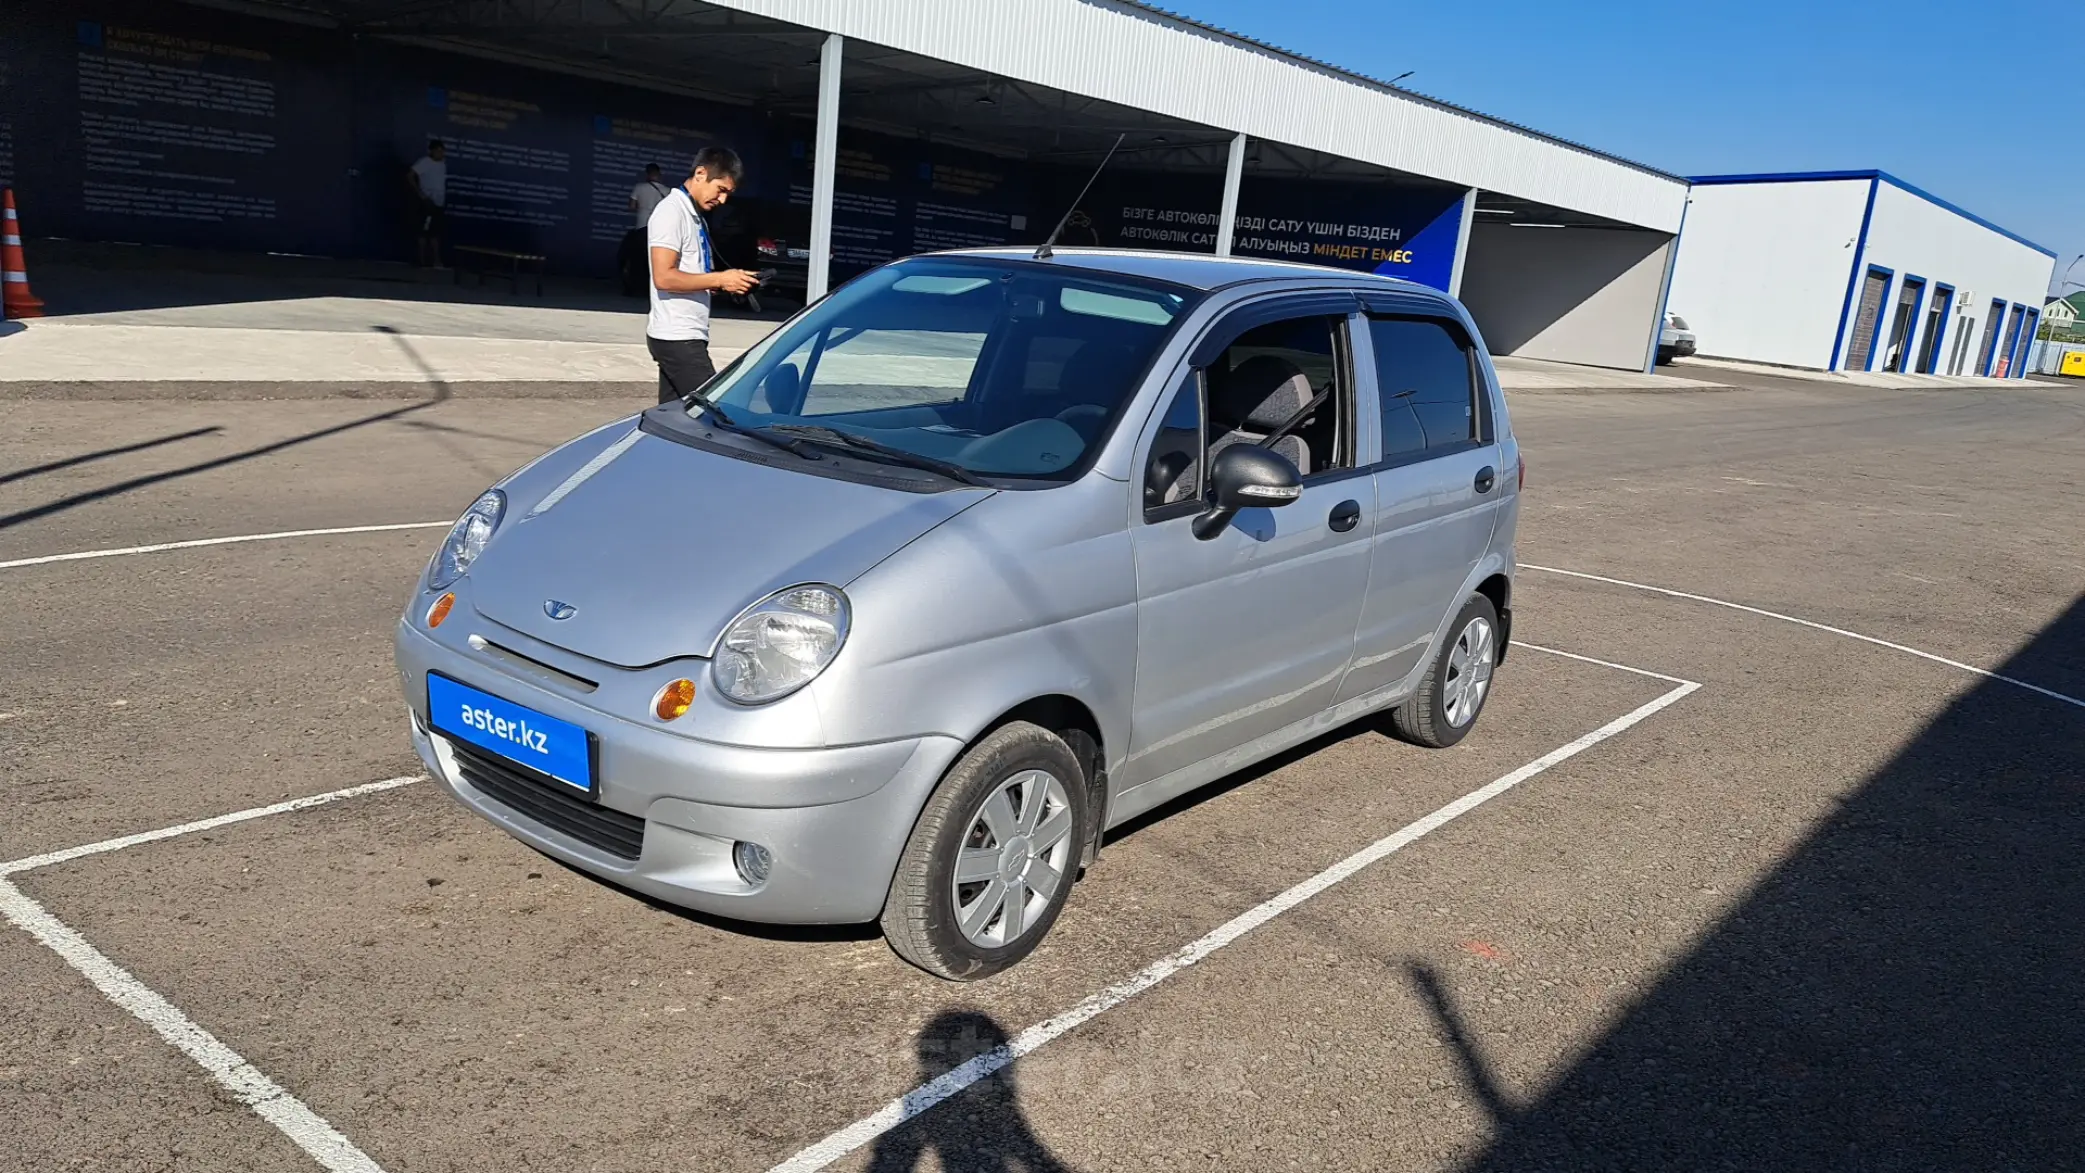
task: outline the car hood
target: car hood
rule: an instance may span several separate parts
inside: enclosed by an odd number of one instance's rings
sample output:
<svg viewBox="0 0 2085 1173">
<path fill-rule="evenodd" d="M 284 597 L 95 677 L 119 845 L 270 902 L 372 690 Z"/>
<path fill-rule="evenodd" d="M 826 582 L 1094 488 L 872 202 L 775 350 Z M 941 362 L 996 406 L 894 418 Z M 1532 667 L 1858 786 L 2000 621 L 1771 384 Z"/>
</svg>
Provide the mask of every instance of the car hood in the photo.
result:
<svg viewBox="0 0 2085 1173">
<path fill-rule="evenodd" d="M 486 617 L 547 643 L 620 667 L 641 667 L 684 656 L 707 656 L 726 625 L 751 604 L 786 586 L 816 581 L 844 587 L 893 552 L 992 493 L 989 489 L 917 493 L 771 467 L 638 433 L 628 447 L 548 505 L 510 501 L 510 515 L 469 571 L 472 604 Z"/>
</svg>

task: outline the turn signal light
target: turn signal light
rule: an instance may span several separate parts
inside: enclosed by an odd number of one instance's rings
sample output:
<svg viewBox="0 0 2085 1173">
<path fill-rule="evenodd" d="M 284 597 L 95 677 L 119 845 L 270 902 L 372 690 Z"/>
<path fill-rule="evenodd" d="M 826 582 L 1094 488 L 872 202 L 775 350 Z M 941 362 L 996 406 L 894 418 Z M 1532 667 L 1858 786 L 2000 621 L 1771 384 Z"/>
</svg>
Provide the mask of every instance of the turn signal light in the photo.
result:
<svg viewBox="0 0 2085 1173">
<path fill-rule="evenodd" d="M 431 629 L 437 628 L 445 621 L 454 605 L 455 597 L 452 592 L 443 594 L 430 608 L 426 617 L 427 626 Z"/>
<path fill-rule="evenodd" d="M 696 687 L 694 681 L 685 678 L 672 681 L 662 688 L 655 701 L 654 710 L 656 717 L 663 721 L 672 721 L 684 715 L 691 707 L 695 697 Z"/>
</svg>

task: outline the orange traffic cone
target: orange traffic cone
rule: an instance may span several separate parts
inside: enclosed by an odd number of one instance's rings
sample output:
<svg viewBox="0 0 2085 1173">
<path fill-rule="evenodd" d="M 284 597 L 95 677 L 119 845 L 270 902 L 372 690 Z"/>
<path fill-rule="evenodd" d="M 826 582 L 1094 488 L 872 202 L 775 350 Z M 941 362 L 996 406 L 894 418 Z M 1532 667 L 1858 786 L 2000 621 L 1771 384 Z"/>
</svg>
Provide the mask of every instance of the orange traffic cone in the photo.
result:
<svg viewBox="0 0 2085 1173">
<path fill-rule="evenodd" d="M 0 316 L 11 319 L 38 318 L 42 316 L 43 302 L 32 294 L 28 282 L 13 192 L 8 187 L 0 199 L 0 208 L 4 208 L 4 221 L 0 221 Z"/>
</svg>

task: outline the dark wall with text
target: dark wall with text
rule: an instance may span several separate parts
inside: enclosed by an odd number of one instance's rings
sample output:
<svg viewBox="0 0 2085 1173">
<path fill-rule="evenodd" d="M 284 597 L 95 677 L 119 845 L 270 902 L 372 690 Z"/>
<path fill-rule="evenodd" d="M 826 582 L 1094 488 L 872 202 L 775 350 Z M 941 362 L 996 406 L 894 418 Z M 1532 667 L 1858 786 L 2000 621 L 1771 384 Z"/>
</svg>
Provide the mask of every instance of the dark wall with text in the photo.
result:
<svg viewBox="0 0 2085 1173">
<path fill-rule="evenodd" d="M 701 147 L 728 144 L 745 156 L 749 174 L 719 236 L 773 236 L 796 248 L 808 244 L 811 126 L 761 112 L 178 4 L 121 0 L 0 1 L 0 185 L 13 186 L 31 234 L 235 250 L 409 259 L 414 203 L 405 174 L 433 137 L 447 143 L 449 241 L 544 254 L 553 273 L 605 275 L 613 270 L 616 244 L 632 225 L 628 194 L 652 161 L 676 182 Z M 1041 241 L 1086 175 L 942 145 L 842 128 L 836 189 L 833 274 L 837 281 L 896 257 L 938 249 Z M 1380 272 L 1446 287 L 1455 245 L 1459 193 L 1446 189 L 1248 180 L 1242 193 L 1236 251 Z M 1217 177 L 1122 173 L 1102 177 L 1066 237 L 1066 242 L 1213 251 L 1220 190 Z"/>
</svg>

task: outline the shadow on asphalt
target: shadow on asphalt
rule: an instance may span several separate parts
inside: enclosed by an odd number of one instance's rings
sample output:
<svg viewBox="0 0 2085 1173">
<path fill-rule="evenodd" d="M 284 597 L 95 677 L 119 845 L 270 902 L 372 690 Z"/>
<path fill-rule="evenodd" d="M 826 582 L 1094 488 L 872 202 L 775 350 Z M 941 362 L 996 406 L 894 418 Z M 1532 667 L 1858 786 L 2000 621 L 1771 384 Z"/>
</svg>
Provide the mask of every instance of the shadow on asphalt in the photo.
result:
<svg viewBox="0 0 2085 1173">
<path fill-rule="evenodd" d="M 1465 1173 L 1560 1169 L 1990 1170 L 2076 1168 L 2085 1147 L 2085 710 L 1989 679 L 1963 695 L 1851 795 L 1548 1091 L 1520 1108 L 1504 1103 L 1475 1046 L 1460 1046 L 1475 1092 L 1497 1115 L 1491 1147 L 1464 1166 Z M 2076 696 L 2085 673 L 2085 599 L 2079 600 L 1999 671 Z M 1466 1044 L 1471 1033 L 1442 995 L 1431 1000 L 1452 1039 Z"/>
<path fill-rule="evenodd" d="M 1016 1064 L 1011 1064 L 964 1090 L 955 1102 L 916 1117 L 878 1138 L 870 1157 L 867 1173 L 907 1173 L 928 1168 L 926 1157 L 933 1152 L 943 1173 L 1071 1173 L 1070 1168 L 1053 1155 L 1034 1133 L 1021 1109 L 1014 1074 Z M 980 1012 L 958 1010 L 939 1013 L 915 1039 L 919 1083 L 925 1085 L 975 1058 L 1007 1045 L 1010 1035 L 990 1016 Z"/>
<path fill-rule="evenodd" d="M 0 516 L 0 529 L 10 528 L 88 504 L 152 486 L 251 461 L 309 443 L 411 415 L 451 399 L 453 389 L 415 350 L 410 341 L 391 327 L 377 326 L 374 330 L 391 336 L 422 371 L 434 392 L 429 399 L 181 467 L 135 477 Z M 46 467 L 58 467 L 156 445 L 162 440 L 75 457 Z M 213 427 L 165 439 L 183 439 L 221 430 Z"/>
<path fill-rule="evenodd" d="M 1 485 L 120 455 L 138 452 L 220 432 L 222 427 L 210 426 L 171 434 L 129 444 L 96 450 L 0 474 Z"/>
</svg>

